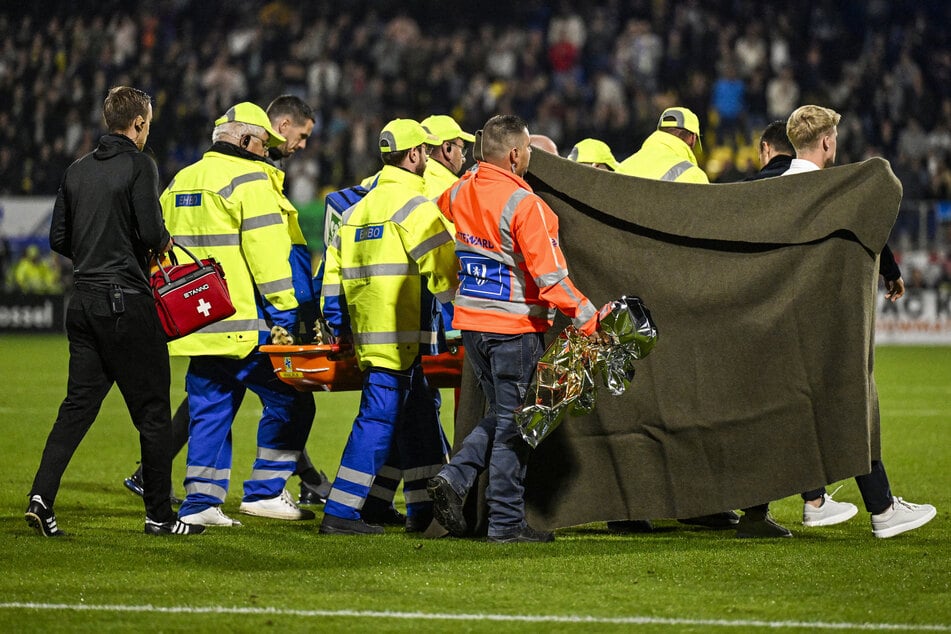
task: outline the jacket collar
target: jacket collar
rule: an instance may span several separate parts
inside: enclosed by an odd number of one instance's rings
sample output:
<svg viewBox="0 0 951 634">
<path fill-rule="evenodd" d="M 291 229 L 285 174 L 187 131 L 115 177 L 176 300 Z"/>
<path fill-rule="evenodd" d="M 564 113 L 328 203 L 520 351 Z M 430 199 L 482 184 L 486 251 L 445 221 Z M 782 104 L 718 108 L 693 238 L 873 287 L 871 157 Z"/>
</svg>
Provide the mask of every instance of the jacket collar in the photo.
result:
<svg viewBox="0 0 951 634">
<path fill-rule="evenodd" d="M 495 181 L 501 181 L 510 180 L 513 184 L 530 192 L 534 192 L 531 186 L 521 177 L 510 171 L 507 171 L 490 163 L 480 161 L 477 164 L 477 169 L 473 169 L 473 178 L 484 179 L 489 179 Z"/>
<path fill-rule="evenodd" d="M 697 166 L 697 158 L 688 144 L 681 139 L 667 132 L 656 130 L 644 142 L 643 147 L 650 145 L 655 146 L 659 145 L 664 147 L 672 153 L 681 158 L 689 161 Z"/>
<path fill-rule="evenodd" d="M 424 178 L 404 169 L 390 165 L 385 165 L 381 171 L 378 179 L 377 186 L 386 184 L 397 183 L 419 192 L 423 194 L 425 187 L 425 183 Z"/>
</svg>

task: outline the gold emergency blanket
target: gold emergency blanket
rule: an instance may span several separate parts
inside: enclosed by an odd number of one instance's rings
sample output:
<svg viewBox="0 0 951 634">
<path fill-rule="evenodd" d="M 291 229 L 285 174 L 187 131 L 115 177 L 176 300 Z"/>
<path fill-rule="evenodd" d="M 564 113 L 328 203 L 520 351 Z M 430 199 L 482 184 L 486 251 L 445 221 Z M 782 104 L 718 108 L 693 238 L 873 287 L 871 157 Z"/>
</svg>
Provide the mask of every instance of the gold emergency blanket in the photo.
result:
<svg viewBox="0 0 951 634">
<path fill-rule="evenodd" d="M 650 181 L 597 170 L 535 151 L 528 180 L 560 217 L 560 236 L 573 281 L 597 306 L 632 291 L 648 306 L 664 342 L 637 364 L 637 377 L 622 396 L 603 398 L 589 415 L 568 418 L 530 456 L 526 489 L 529 522 L 541 529 L 610 519 L 683 518 L 766 502 L 869 471 L 870 458 L 879 456 L 878 404 L 872 371 L 873 327 L 878 257 L 897 214 L 902 189 L 886 161 L 879 159 L 810 173 L 741 184 L 701 185 Z M 467 365 L 455 434 L 456 445 L 481 417 L 481 396 Z M 556 321 L 554 333 L 568 324 Z"/>
</svg>

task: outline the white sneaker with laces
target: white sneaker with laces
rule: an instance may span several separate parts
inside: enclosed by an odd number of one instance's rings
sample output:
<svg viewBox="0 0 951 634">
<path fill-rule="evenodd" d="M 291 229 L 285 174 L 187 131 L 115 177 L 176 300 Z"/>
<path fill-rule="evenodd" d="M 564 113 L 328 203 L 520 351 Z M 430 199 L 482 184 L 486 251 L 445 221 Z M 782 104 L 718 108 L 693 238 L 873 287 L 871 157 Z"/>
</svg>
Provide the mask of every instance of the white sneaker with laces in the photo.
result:
<svg viewBox="0 0 951 634">
<path fill-rule="evenodd" d="M 858 508 L 853 504 L 846 502 L 839 502 L 832 499 L 832 497 L 838 489 L 831 494 L 823 494 L 822 502 L 819 507 L 815 507 L 808 503 L 804 503 L 802 524 L 807 527 L 829 526 L 845 522 L 857 514 Z"/>
<path fill-rule="evenodd" d="M 900 497 L 893 497 L 893 502 L 890 508 L 879 514 L 871 514 L 872 531 L 874 536 L 878 538 L 889 538 L 904 532 L 918 528 L 932 520 L 936 515 L 936 508 L 929 504 L 915 504 L 905 501 Z"/>
<path fill-rule="evenodd" d="M 309 510 L 300 508 L 293 500 L 289 492 L 285 488 L 281 494 L 273 498 L 259 500 L 251 502 L 242 502 L 239 508 L 239 512 L 250 515 L 283 520 L 311 520 L 315 518 L 315 514 Z"/>
<path fill-rule="evenodd" d="M 187 524 L 210 526 L 242 526 L 241 522 L 230 518 L 221 511 L 220 506 L 210 506 L 198 513 L 191 514 L 178 518 L 183 522 Z"/>
</svg>

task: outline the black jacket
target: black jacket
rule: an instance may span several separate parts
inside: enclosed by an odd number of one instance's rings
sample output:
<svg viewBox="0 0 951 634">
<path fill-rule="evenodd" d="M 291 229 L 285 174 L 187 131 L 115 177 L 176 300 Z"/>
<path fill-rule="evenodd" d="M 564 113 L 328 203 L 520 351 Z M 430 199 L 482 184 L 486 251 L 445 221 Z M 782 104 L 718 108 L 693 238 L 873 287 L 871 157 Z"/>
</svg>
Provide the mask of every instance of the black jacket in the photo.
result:
<svg viewBox="0 0 951 634">
<path fill-rule="evenodd" d="M 788 155 L 776 155 L 757 173 L 745 179 L 747 181 L 753 181 L 782 175 L 789 169 L 793 157 Z"/>
<path fill-rule="evenodd" d="M 788 155 L 776 155 L 757 173 L 744 180 L 748 181 L 752 181 L 779 176 L 783 174 L 789 169 L 793 157 Z M 901 272 L 892 252 L 886 243 L 882 251 L 880 261 L 880 274 L 888 281 L 894 281 L 901 277 Z"/>
<path fill-rule="evenodd" d="M 80 158 L 67 169 L 54 206 L 50 235 L 51 249 L 73 260 L 74 282 L 103 286 L 117 284 L 125 289 L 149 294 L 148 265 L 150 254 L 161 250 L 169 241 L 169 234 L 165 227 L 159 202 L 158 172 L 154 161 L 140 151 L 129 138 L 118 134 L 107 134 L 101 138 L 95 151 Z"/>
</svg>

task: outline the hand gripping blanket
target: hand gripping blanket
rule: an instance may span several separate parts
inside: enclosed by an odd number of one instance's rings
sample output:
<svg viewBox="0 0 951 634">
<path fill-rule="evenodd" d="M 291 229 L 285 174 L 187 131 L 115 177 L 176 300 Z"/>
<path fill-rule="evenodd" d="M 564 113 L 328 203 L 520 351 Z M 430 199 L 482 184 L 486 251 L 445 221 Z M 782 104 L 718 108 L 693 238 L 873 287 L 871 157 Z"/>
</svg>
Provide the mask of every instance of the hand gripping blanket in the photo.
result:
<svg viewBox="0 0 951 634">
<path fill-rule="evenodd" d="M 560 217 L 560 236 L 573 281 L 597 306 L 623 295 L 638 295 L 650 310 L 661 335 L 651 355 L 636 365 L 637 373 L 625 395 L 603 395 L 591 415 L 569 418 L 531 454 L 526 483 L 527 520 L 539 529 L 613 519 L 682 518 L 760 504 L 870 471 L 870 460 L 880 456 L 878 401 L 872 370 L 874 315 L 878 257 L 897 215 L 902 189 L 886 161 L 878 159 L 826 170 L 747 183 L 703 185 L 653 181 L 601 171 L 535 151 L 527 181 Z M 482 416 L 482 396 L 468 366 L 454 434 L 457 445 Z"/>
</svg>

